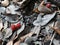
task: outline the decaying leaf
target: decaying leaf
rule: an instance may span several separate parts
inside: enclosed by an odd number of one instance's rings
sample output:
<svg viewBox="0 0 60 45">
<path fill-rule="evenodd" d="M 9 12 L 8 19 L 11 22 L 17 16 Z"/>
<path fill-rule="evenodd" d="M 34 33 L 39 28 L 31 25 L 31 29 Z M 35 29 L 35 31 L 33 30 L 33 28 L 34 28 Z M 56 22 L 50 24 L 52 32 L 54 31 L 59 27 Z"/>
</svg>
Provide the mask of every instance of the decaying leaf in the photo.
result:
<svg viewBox="0 0 60 45">
<path fill-rule="evenodd" d="M 3 35 L 1 31 L 0 32 L 0 40 L 4 39 L 3 38 Z"/>
<path fill-rule="evenodd" d="M 0 13 L 5 13 L 5 9 L 7 8 L 3 7 L 0 7 Z"/>
<path fill-rule="evenodd" d="M 5 38 L 10 38 L 8 37 L 12 35 L 12 30 L 8 28 L 6 29 L 6 33 L 4 37 Z"/>
<path fill-rule="evenodd" d="M 18 35 L 24 30 L 25 26 L 25 24 L 22 24 L 22 27 L 18 30 L 17 31 L 17 35 Z"/>
<path fill-rule="evenodd" d="M 19 7 L 14 5 L 9 5 L 6 10 L 6 13 L 9 14 L 16 14 L 17 13 L 16 10 L 20 8 Z"/>
<path fill-rule="evenodd" d="M 4 28 L 5 30 L 8 26 L 8 22 L 6 20 L 4 23 Z"/>
<path fill-rule="evenodd" d="M 29 45 L 26 43 L 22 43 L 19 45 Z"/>
</svg>

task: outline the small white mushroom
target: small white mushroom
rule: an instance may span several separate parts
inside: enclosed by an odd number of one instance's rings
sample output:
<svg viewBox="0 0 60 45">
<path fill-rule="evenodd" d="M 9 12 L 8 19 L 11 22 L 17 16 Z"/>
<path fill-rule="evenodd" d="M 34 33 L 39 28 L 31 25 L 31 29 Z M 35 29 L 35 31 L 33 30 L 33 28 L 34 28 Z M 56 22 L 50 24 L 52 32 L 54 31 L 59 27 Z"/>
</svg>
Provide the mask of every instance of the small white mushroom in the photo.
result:
<svg viewBox="0 0 60 45">
<path fill-rule="evenodd" d="M 4 6 L 8 6 L 9 4 L 9 0 L 5 0 L 0 3 Z"/>
</svg>

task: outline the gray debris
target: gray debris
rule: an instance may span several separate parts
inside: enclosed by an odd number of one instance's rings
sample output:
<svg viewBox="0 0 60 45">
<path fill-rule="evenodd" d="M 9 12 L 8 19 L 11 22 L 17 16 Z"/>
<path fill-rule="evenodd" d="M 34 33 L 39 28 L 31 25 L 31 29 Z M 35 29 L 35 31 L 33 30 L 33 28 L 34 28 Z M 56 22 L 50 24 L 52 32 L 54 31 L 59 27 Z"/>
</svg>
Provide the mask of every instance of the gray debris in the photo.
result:
<svg viewBox="0 0 60 45">
<path fill-rule="evenodd" d="M 60 45 L 60 34 L 59 36 L 60 31 L 59 31 L 60 29 L 60 10 L 59 12 L 60 8 L 59 5 L 60 5 L 59 3 L 57 7 L 57 4 L 53 4 L 55 3 L 52 4 L 53 1 L 51 2 L 50 0 L 48 3 L 48 0 L 43 0 L 45 1 L 39 0 L 0 0 L 0 45 L 53 45 L 51 44 L 56 45 Z M 57 29 L 56 29 L 53 27 L 57 27 Z M 57 34 L 58 31 L 59 33 Z"/>
</svg>

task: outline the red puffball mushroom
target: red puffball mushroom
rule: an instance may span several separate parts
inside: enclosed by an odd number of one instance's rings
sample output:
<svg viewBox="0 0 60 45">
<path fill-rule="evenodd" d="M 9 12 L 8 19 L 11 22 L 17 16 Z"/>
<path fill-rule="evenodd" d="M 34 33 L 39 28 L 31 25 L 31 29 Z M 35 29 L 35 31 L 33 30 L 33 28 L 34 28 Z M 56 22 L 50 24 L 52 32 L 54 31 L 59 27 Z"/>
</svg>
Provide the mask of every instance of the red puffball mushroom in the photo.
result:
<svg viewBox="0 0 60 45">
<path fill-rule="evenodd" d="M 51 6 L 51 4 L 49 3 L 45 5 L 47 6 L 45 7 L 50 8 Z"/>
<path fill-rule="evenodd" d="M 13 31 L 17 30 L 16 29 L 16 26 L 15 25 L 11 25 L 12 32 Z"/>
<path fill-rule="evenodd" d="M 19 23 L 14 26 L 18 29 L 21 27 L 21 24 Z"/>
</svg>

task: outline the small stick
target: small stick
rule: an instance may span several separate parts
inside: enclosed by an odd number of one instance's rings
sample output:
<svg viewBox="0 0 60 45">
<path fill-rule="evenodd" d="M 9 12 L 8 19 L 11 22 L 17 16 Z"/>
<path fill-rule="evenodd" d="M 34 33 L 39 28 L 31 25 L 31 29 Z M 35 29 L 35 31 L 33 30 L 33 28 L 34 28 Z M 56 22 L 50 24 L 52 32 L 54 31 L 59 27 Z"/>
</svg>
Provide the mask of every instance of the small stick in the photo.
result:
<svg viewBox="0 0 60 45">
<path fill-rule="evenodd" d="M 55 32 L 52 37 L 51 40 L 50 44 L 48 45 L 51 45 L 54 38 L 56 34 L 56 32 Z"/>
<path fill-rule="evenodd" d="M 18 45 L 22 42 L 23 42 L 26 37 L 31 37 L 33 33 L 34 32 L 30 32 L 30 33 L 25 35 L 25 36 L 20 37 L 19 41 L 18 41 L 13 45 Z"/>
</svg>

